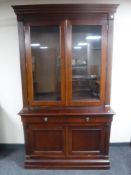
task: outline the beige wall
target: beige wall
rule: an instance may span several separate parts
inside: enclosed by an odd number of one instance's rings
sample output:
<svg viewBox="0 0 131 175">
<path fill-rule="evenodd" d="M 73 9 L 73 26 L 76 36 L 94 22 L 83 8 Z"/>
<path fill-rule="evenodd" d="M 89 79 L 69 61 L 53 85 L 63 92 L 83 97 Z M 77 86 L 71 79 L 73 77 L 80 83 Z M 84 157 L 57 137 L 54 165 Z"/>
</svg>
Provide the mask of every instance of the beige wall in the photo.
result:
<svg viewBox="0 0 131 175">
<path fill-rule="evenodd" d="M 12 0 L 8 1 L 4 0 L 0 0 L 0 143 L 24 143 L 23 134 L 23 130 L 20 118 L 17 114 L 22 107 L 21 85 L 19 56 L 18 39 L 17 26 L 16 17 L 11 6 L 17 4 L 36 4 L 36 2 L 41 4 L 46 3 L 109 3 L 119 3 L 120 5 L 117 12 L 115 16 L 114 38 L 113 57 L 113 69 L 111 102 L 112 106 L 116 112 L 113 122 L 111 136 L 111 142 L 129 142 L 131 135 L 131 112 L 130 108 L 131 90 L 131 77 L 130 79 L 131 71 L 131 51 L 131 43 L 130 45 L 131 37 L 131 0 L 109 0 L 111 1 L 103 0 L 80 0 L 82 1 L 76 0 L 42 0 Z"/>
</svg>

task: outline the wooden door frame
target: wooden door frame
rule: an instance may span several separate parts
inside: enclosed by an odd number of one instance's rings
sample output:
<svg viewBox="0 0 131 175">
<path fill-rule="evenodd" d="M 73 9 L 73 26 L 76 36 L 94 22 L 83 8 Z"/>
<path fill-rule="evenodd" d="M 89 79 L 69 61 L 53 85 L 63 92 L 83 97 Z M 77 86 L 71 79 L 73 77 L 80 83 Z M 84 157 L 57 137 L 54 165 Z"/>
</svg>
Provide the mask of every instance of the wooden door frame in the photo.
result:
<svg viewBox="0 0 131 175">
<path fill-rule="evenodd" d="M 66 84 L 67 96 L 66 105 L 69 106 L 96 106 L 104 104 L 105 100 L 105 93 L 106 75 L 106 69 L 107 51 L 107 25 L 108 25 L 106 20 L 99 20 L 101 19 L 93 20 L 87 19 L 81 20 L 82 19 L 78 20 L 71 20 L 67 21 L 67 29 L 68 33 L 67 38 L 68 36 L 68 42 L 66 42 L 66 48 L 69 48 L 65 51 L 67 51 L 66 56 L 66 77 Z M 101 81 L 100 85 L 101 87 L 100 96 L 100 100 L 90 100 L 92 99 L 87 100 L 83 100 L 73 101 L 72 98 L 72 62 L 71 64 L 72 58 L 72 34 L 71 36 L 72 30 L 72 25 L 78 26 L 79 25 L 90 25 L 94 26 L 97 25 L 102 26 L 102 38 L 101 47 L 102 45 L 101 52 Z"/>
<path fill-rule="evenodd" d="M 28 101 L 31 106 L 61 106 L 65 104 L 65 66 L 64 68 L 65 62 L 65 50 L 64 35 L 64 26 L 63 22 L 58 21 L 53 22 L 49 21 L 45 21 L 43 22 L 37 22 L 25 23 L 25 44 L 26 62 L 27 79 L 28 95 Z M 43 101 L 45 100 L 38 101 L 33 99 L 33 85 L 32 68 L 32 59 L 31 50 L 30 43 L 31 45 L 30 36 L 30 27 L 33 26 L 41 26 L 39 27 L 46 26 L 53 26 L 55 25 L 59 25 L 60 29 L 60 46 L 61 64 L 61 77 L 60 75 L 61 83 L 61 100 L 59 101 L 52 101 L 54 100 L 48 101 Z"/>
</svg>

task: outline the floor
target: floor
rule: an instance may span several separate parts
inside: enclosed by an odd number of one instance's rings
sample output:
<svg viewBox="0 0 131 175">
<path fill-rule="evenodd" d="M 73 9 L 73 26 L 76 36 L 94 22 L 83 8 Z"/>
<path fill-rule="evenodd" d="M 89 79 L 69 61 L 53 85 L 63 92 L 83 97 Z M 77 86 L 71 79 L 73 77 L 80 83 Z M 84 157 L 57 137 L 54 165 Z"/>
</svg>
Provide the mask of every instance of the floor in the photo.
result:
<svg viewBox="0 0 131 175">
<path fill-rule="evenodd" d="M 128 146 L 114 146 L 114 145 L 110 147 L 110 151 L 111 169 L 109 170 L 28 170 L 23 168 L 24 155 L 24 151 L 23 147 L 19 148 L 5 150 L 1 150 L 0 153 L 0 175 L 131 175 L 131 148 Z"/>
</svg>

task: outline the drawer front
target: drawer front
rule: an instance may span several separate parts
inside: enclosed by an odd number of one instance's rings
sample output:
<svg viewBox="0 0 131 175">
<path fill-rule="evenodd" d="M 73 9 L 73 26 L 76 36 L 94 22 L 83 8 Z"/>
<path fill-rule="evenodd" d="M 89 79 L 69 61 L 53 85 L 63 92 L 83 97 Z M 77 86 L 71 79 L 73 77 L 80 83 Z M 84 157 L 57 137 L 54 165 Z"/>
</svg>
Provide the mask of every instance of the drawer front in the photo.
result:
<svg viewBox="0 0 131 175">
<path fill-rule="evenodd" d="M 46 115 L 44 116 L 27 117 L 23 118 L 25 117 L 22 118 L 23 122 L 36 123 L 41 123 L 45 124 L 50 123 L 50 124 L 53 123 L 51 124 L 56 123 L 80 123 L 78 124 L 83 123 L 83 124 L 90 123 L 94 123 L 94 122 L 98 123 L 102 123 L 111 122 L 112 118 L 113 117 L 97 116 L 89 116 L 91 115 L 87 116 L 89 115 L 79 116 L 50 116 Z"/>
</svg>

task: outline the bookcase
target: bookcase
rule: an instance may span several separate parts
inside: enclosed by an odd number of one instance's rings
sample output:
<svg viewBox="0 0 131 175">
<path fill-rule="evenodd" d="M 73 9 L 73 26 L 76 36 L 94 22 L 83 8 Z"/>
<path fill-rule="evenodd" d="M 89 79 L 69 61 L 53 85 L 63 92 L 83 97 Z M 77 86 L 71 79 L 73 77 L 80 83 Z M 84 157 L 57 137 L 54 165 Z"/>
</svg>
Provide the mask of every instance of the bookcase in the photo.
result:
<svg viewBox="0 0 131 175">
<path fill-rule="evenodd" d="M 25 168 L 42 168 L 85 169 L 105 169 L 110 167 L 110 163 L 108 154 L 109 150 L 109 143 L 111 123 L 114 113 L 110 106 L 111 69 L 112 57 L 112 39 L 114 14 L 118 5 L 114 4 L 48 4 L 44 5 L 32 5 L 12 6 L 17 16 L 19 37 L 20 54 L 23 97 L 23 108 L 19 113 L 23 124 L 25 140 Z"/>
</svg>

